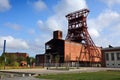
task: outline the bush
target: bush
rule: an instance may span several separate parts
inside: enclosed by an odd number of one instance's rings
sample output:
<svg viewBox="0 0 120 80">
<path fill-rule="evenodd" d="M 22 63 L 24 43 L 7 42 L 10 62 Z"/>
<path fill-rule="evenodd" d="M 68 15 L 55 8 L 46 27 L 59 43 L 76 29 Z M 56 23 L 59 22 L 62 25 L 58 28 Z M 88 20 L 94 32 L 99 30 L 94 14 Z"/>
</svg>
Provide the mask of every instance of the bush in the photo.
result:
<svg viewBox="0 0 120 80">
<path fill-rule="evenodd" d="M 17 67 L 19 67 L 19 63 L 15 61 L 15 62 L 12 63 L 12 66 Z"/>
</svg>

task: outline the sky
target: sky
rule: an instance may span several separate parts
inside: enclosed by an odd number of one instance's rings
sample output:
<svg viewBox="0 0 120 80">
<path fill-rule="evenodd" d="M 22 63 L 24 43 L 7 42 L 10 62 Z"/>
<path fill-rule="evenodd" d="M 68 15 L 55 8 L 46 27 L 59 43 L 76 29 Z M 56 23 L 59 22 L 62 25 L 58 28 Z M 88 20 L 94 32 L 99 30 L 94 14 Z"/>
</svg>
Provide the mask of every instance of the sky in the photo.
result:
<svg viewBox="0 0 120 80">
<path fill-rule="evenodd" d="M 63 33 L 63 39 L 65 39 L 67 32 L 68 27 L 67 20 L 65 16 L 69 13 L 82 9 L 86 8 L 90 10 L 90 13 L 88 14 L 87 21 L 88 30 L 94 42 L 97 46 L 104 47 L 108 47 L 108 45 L 112 45 L 113 47 L 120 46 L 120 0 L 0 0 L 0 54 L 2 54 L 3 48 L 4 40 L 6 40 L 6 52 L 25 52 L 34 57 L 37 54 L 44 54 L 45 52 L 45 42 L 49 41 L 52 37 L 53 31 L 57 30 L 61 30 Z"/>
</svg>

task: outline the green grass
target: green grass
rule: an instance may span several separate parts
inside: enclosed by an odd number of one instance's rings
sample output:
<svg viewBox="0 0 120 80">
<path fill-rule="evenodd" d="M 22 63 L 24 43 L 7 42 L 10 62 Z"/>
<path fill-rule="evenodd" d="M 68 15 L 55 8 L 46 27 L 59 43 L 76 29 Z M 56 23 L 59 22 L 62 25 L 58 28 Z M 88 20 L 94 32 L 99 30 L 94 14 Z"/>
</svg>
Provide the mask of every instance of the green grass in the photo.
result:
<svg viewBox="0 0 120 80">
<path fill-rule="evenodd" d="M 102 72 L 96 72 L 82 73 L 77 73 L 63 74 L 57 74 L 45 75 L 39 76 L 36 78 L 45 79 L 59 80 L 120 80 L 120 70 L 119 72 L 115 71 L 104 71 Z"/>
</svg>

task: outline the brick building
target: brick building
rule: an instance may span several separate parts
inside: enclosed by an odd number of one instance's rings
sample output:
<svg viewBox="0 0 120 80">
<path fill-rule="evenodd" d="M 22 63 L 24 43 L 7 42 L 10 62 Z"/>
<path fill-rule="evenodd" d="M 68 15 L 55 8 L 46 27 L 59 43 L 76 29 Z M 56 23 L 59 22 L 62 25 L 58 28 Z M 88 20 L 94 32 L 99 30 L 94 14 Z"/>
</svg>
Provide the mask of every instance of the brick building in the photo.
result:
<svg viewBox="0 0 120 80">
<path fill-rule="evenodd" d="M 88 28 L 87 25 L 87 18 L 89 12 L 91 12 L 87 9 L 84 9 L 80 10 L 67 14 L 66 17 L 68 20 L 68 32 L 66 37 L 64 41 L 62 38 L 62 32 L 58 30 L 59 31 L 54 31 L 53 34 L 53 39 L 52 39 L 49 41 L 45 43 L 45 53 L 44 57 L 45 61 L 43 62 L 47 63 L 51 63 L 49 64 L 56 63 L 64 63 L 69 62 L 67 63 L 74 64 L 79 63 L 80 66 L 96 66 L 100 65 L 102 60 L 101 60 L 102 58 L 101 49 L 97 47 L 96 46 L 93 41 L 87 29 Z"/>
<path fill-rule="evenodd" d="M 90 66 L 91 62 L 92 64 L 92 66 L 96 66 L 100 64 L 101 62 L 101 58 L 95 57 L 93 56 L 97 56 L 94 52 L 92 56 L 94 57 L 91 61 L 89 53 L 84 51 L 85 47 L 84 48 L 83 44 L 67 40 L 63 40 L 62 37 L 62 32 L 60 31 L 54 31 L 53 34 L 53 39 L 52 39 L 49 41 L 45 43 L 45 54 L 43 55 L 36 55 L 36 60 L 38 64 L 39 64 L 43 63 L 43 59 L 44 59 L 44 63 L 57 63 L 55 62 L 60 63 L 64 63 L 69 62 L 71 64 L 75 64 L 79 62 L 80 66 Z M 100 48 L 99 49 L 98 47 L 99 51 L 101 51 Z M 39 62 L 38 60 L 39 57 Z"/>
<path fill-rule="evenodd" d="M 35 59 L 36 63 L 35 61 L 36 65 L 37 66 L 44 66 L 44 61 L 45 61 L 44 57 L 45 59 L 44 54 L 37 54 L 35 57 L 36 61 Z"/>
<path fill-rule="evenodd" d="M 13 52 L 5 52 L 6 55 L 15 55 L 17 57 L 22 57 L 26 58 L 30 56 L 26 53 L 16 52 L 15 53 Z"/>
</svg>

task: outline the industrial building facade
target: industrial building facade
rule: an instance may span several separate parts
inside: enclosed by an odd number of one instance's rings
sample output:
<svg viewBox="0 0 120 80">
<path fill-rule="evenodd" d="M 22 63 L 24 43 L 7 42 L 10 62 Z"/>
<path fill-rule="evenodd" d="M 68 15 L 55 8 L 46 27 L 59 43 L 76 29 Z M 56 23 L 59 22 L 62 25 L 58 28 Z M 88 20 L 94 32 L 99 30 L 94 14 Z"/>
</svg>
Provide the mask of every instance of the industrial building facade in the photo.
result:
<svg viewBox="0 0 120 80">
<path fill-rule="evenodd" d="M 50 63 L 48 64 L 57 63 L 67 63 L 65 62 L 72 64 L 79 63 L 79 66 L 100 66 L 101 64 L 102 56 L 101 52 L 101 48 L 96 47 L 96 46 L 93 41 L 87 29 L 88 28 L 87 25 L 87 16 L 89 12 L 89 10 L 87 9 L 84 9 L 70 13 L 67 15 L 66 16 L 67 20 L 68 18 L 68 32 L 66 37 L 64 41 L 62 38 L 62 31 L 60 31 L 58 30 L 53 32 L 53 39 L 52 39 L 49 41 L 45 43 L 45 50 L 44 59 L 44 63 Z"/>
<path fill-rule="evenodd" d="M 105 62 L 104 66 L 107 67 L 120 68 L 120 47 L 107 47 L 109 48 L 104 48 L 103 47 L 102 52 L 104 55 L 104 64 Z"/>
<path fill-rule="evenodd" d="M 58 63 L 65 63 L 69 62 L 70 64 L 74 66 L 79 62 L 79 66 L 90 66 L 92 63 L 92 66 L 97 66 L 101 64 L 101 62 L 100 58 L 95 57 L 96 56 L 98 56 L 94 53 L 92 56 L 94 57 L 90 62 L 90 56 L 88 52 L 85 52 L 85 48 L 82 44 L 72 41 L 67 40 L 63 40 L 62 37 L 62 32 L 58 30 L 59 31 L 54 31 L 53 34 L 53 39 L 52 39 L 49 41 L 45 43 L 45 54 L 37 55 L 36 56 L 37 65 L 42 66 L 44 62 L 45 63 L 53 64 Z M 98 48 L 99 51 L 101 51 L 101 48 Z M 60 33 L 61 35 L 59 35 Z"/>
<path fill-rule="evenodd" d="M 35 57 L 36 60 L 35 61 L 36 66 L 43 66 L 44 68 L 44 62 L 45 64 L 44 60 L 45 62 L 44 58 L 44 54 L 37 54 Z"/>
</svg>

